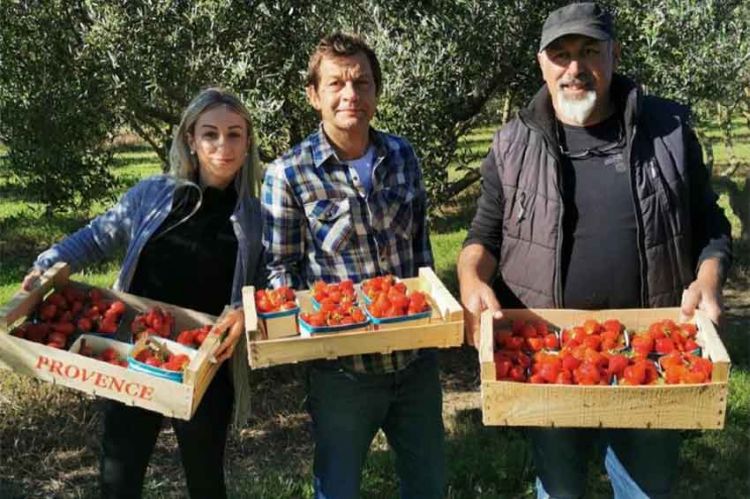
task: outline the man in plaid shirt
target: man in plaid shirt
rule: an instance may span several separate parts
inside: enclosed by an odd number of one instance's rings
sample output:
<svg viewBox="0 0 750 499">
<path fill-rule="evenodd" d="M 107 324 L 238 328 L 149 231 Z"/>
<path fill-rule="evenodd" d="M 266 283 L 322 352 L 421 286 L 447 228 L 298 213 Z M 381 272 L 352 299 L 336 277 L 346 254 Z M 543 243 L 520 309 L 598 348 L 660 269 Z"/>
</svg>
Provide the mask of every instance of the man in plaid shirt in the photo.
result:
<svg viewBox="0 0 750 499">
<path fill-rule="evenodd" d="M 322 115 L 319 129 L 270 165 L 266 173 L 262 196 L 264 215 L 264 243 L 268 256 L 271 286 L 311 287 L 316 279 L 332 282 L 348 279 L 356 281 L 387 273 L 402 277 L 414 277 L 420 267 L 433 265 L 426 218 L 426 196 L 417 158 L 411 146 L 404 139 L 370 128 L 381 86 L 381 73 L 375 53 L 358 37 L 338 33 L 321 40 L 309 61 L 306 90 L 309 102 Z M 442 398 L 435 351 L 430 350 L 356 356 L 312 363 L 308 376 L 308 409 L 312 418 L 315 438 L 314 479 L 315 498 L 353 498 L 359 495 L 361 469 L 375 433 L 382 428 L 395 452 L 402 497 L 443 497 L 444 481 Z"/>
</svg>

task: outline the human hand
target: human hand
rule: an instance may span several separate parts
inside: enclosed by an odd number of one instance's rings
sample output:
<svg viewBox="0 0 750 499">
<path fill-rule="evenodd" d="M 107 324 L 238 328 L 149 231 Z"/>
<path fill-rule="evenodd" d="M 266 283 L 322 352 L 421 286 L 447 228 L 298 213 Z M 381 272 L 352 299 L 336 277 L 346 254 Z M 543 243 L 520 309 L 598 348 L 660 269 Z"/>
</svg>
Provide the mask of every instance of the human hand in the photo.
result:
<svg viewBox="0 0 750 499">
<path fill-rule="evenodd" d="M 244 332 L 244 313 L 242 308 L 232 310 L 221 317 L 212 330 L 210 334 L 221 337 L 227 331 L 226 336 L 214 354 L 215 362 L 220 363 L 231 357 L 234 351 L 236 345 Z"/>
<path fill-rule="evenodd" d="M 715 284 L 709 281 L 696 279 L 683 292 L 681 304 L 681 321 L 687 321 L 693 316 L 696 309 L 703 311 L 708 318 L 713 322 L 718 325 L 722 319 L 724 309 L 721 290 L 721 286 Z"/>
<path fill-rule="evenodd" d="M 708 259 L 702 262 L 696 278 L 683 293 L 681 305 L 681 320 L 684 321 L 692 317 L 696 309 L 703 311 L 708 318 L 716 324 L 719 325 L 723 317 L 722 283 L 723 281 L 721 269 L 718 260 L 714 259 Z"/>
<path fill-rule="evenodd" d="M 21 286 L 23 291 L 30 291 L 39 280 L 43 273 L 41 269 L 36 268 L 32 268 L 27 274 L 24 278 Z"/>
<path fill-rule="evenodd" d="M 479 323 L 481 313 L 486 310 L 491 310 L 493 313 L 493 320 L 498 320 L 502 318 L 501 307 L 491 287 L 483 281 L 478 280 L 471 282 L 461 283 L 461 301 L 465 311 L 465 335 L 467 344 L 479 348 Z"/>
</svg>

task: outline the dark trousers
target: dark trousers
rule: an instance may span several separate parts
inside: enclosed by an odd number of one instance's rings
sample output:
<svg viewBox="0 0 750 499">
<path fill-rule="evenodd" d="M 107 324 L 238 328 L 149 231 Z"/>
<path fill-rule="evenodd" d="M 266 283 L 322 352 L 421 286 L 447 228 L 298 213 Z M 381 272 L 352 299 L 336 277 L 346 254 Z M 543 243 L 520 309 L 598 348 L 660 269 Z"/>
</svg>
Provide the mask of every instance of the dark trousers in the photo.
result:
<svg viewBox="0 0 750 499">
<path fill-rule="evenodd" d="M 675 481 L 681 436 L 677 430 L 596 429 L 564 428 L 528 428 L 536 470 L 541 484 L 537 483 L 538 497 L 575 498 L 584 497 L 588 471 L 588 464 L 593 452 L 597 451 L 605 455 L 605 464 L 616 498 L 668 498 Z M 539 490 L 539 484 L 544 488 Z"/>
<path fill-rule="evenodd" d="M 314 497 L 318 499 L 351 499 L 359 497 L 361 471 L 372 440 L 379 428 L 382 428 L 396 457 L 395 464 L 400 481 L 401 497 L 407 499 L 443 498 L 445 485 L 444 432 L 442 416 L 442 395 L 436 356 L 431 352 L 413 362 L 401 371 L 385 374 L 360 374 L 342 370 L 337 362 L 319 363 L 309 371 L 308 408 L 312 418 L 315 444 L 314 465 Z"/>
<path fill-rule="evenodd" d="M 196 412 L 190 421 L 173 419 L 172 423 L 178 442 L 189 493 L 191 498 L 221 499 L 227 497 L 224 476 L 224 455 L 228 426 L 230 421 L 233 402 L 233 390 L 228 367 L 224 362 L 208 388 Z M 145 474 L 152 452 L 161 429 L 164 416 L 158 413 L 112 401 L 106 401 L 100 468 L 101 494 L 103 498 L 140 498 Z"/>
</svg>

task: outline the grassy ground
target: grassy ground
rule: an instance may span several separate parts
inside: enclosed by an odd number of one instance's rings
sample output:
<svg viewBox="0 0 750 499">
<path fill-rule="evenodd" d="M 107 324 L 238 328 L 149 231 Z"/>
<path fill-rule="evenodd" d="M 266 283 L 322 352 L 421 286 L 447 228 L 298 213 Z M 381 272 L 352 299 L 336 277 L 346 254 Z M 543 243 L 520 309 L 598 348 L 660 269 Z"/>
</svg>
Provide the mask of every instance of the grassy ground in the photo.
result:
<svg viewBox="0 0 750 499">
<path fill-rule="evenodd" d="M 3 371 L 0 377 L 0 497 L 95 497 L 101 426 L 100 400 Z M 303 368 L 294 365 L 253 372 L 254 409 L 251 421 L 229 440 L 227 466 L 230 496 L 240 498 L 295 498 L 309 496 L 312 447 L 304 408 Z M 441 352 L 450 498 L 511 498 L 532 496 L 533 471 L 522 431 L 514 429 L 486 428 L 481 422 L 476 353 L 467 348 Z M 685 432 L 679 482 L 675 497 L 750 497 L 750 356 L 747 334 L 750 317 L 750 258 L 747 246 L 741 246 L 727 292 L 728 318 L 724 338 L 733 361 L 726 427 L 723 431 Z M 9 178 L 0 169 L 0 304 L 10 297 L 36 254 L 59 238 L 81 226 L 90 214 L 85 213 L 42 219 L 40 206 L 25 202 Z M 473 189 L 443 207 L 443 216 L 432 221 L 432 242 L 440 277 L 456 290 L 455 260 L 473 211 L 477 190 Z M 165 424 L 146 477 L 145 497 L 185 497 L 184 481 L 173 431 Z M 382 434 L 377 435 L 363 474 L 363 498 L 398 497 L 393 459 Z M 160 171 L 154 155 L 144 147 L 131 146 L 118 153 L 115 174 L 128 186 L 141 177 Z M 492 128 L 477 130 L 463 142 L 476 164 L 487 150 Z M 590 467 L 590 497 L 602 498 L 612 496 L 599 459 Z M 117 265 L 104 263 L 81 276 L 81 280 L 105 287 L 113 282 Z M 716 147 L 716 159 L 723 158 L 720 145 Z M 741 147 L 750 140 L 745 134 Z"/>
</svg>

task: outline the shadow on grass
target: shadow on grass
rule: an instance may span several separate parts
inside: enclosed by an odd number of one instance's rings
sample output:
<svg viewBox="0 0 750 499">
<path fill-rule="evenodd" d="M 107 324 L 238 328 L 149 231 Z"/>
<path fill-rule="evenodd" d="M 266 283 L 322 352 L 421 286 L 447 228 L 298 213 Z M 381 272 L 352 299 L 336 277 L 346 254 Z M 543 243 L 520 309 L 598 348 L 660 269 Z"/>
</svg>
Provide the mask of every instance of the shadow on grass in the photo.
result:
<svg viewBox="0 0 750 499">
<path fill-rule="evenodd" d="M 720 431 L 686 432 L 681 452 L 680 479 L 677 485 L 674 497 L 750 498 L 750 436 L 748 432 L 748 422 L 750 418 L 747 406 L 729 412 L 726 427 Z"/>
<path fill-rule="evenodd" d="M 481 411 L 477 409 L 460 410 L 455 413 L 453 430 L 446 444 L 446 455 L 448 462 L 448 497 L 459 499 L 482 498 L 506 498 L 529 497 L 534 475 L 529 452 L 524 434 L 520 429 L 487 427 L 483 425 Z"/>
</svg>

